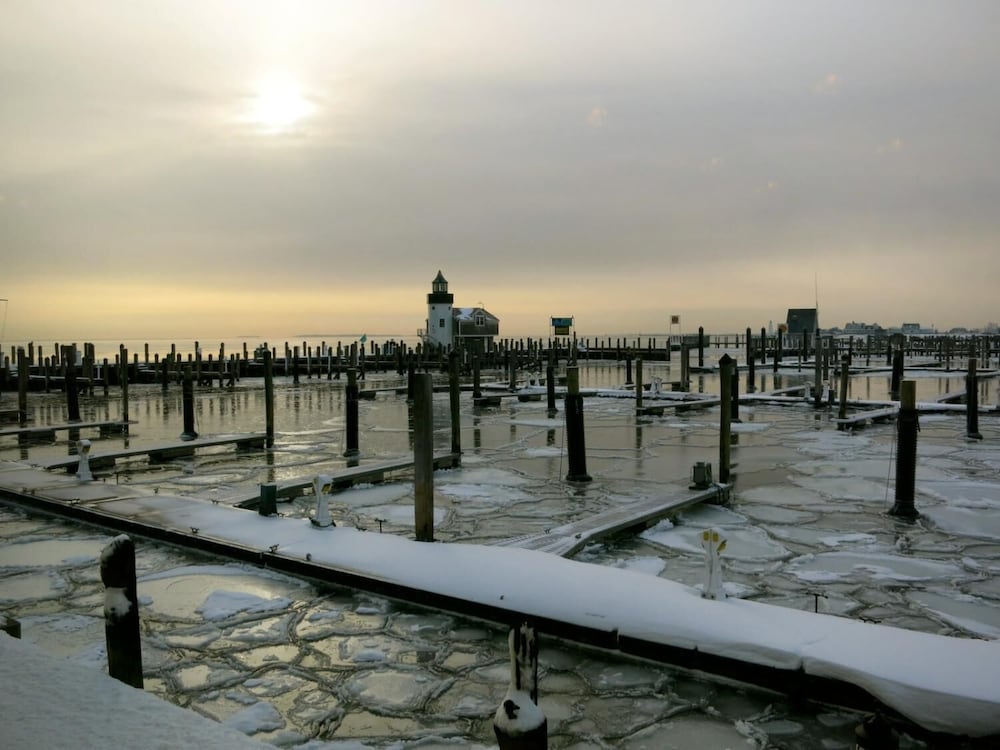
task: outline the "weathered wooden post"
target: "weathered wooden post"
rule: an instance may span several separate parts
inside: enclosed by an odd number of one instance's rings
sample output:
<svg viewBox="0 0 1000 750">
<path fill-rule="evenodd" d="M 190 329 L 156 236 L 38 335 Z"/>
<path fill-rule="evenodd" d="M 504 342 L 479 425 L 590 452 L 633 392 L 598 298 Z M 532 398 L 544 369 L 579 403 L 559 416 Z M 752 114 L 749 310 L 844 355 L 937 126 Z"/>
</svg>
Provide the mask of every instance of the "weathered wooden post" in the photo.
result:
<svg viewBox="0 0 1000 750">
<path fill-rule="evenodd" d="M 357 382 L 357 369 L 351 366 L 347 371 L 348 378 L 345 390 L 346 398 L 346 445 L 343 456 L 349 458 L 360 456 L 359 443 L 359 388 Z"/>
<path fill-rule="evenodd" d="M 546 383 L 547 405 L 547 413 L 549 417 L 553 417 L 557 412 L 555 389 L 555 368 L 551 364 L 546 366 Z"/>
<path fill-rule="evenodd" d="M 840 382 L 838 413 L 838 418 L 843 421 L 847 416 L 847 400 L 849 380 L 849 365 L 850 357 L 846 355 L 841 357 Z M 847 426 L 842 423 L 837 426 L 842 430 Z"/>
<path fill-rule="evenodd" d="M 635 390 L 636 414 L 639 415 L 643 408 L 643 383 L 642 360 L 641 358 L 636 358 L 635 363 Z"/>
<path fill-rule="evenodd" d="M 29 368 L 25 351 L 23 347 L 18 347 L 17 352 L 18 386 L 18 420 L 21 427 L 26 426 L 27 422 L 27 399 L 29 379 Z"/>
<path fill-rule="evenodd" d="M 547 718 L 538 706 L 538 644 L 536 630 L 526 623 L 517 628 L 512 628 L 509 637 L 509 646 L 511 662 L 511 677 L 508 689 L 494 716 L 494 729 L 500 750 L 547 750 Z"/>
<path fill-rule="evenodd" d="M 905 380 L 901 386 L 901 401 L 897 421 L 897 450 L 895 496 L 895 502 L 888 514 L 910 520 L 920 516 L 914 505 L 916 457 L 918 425 L 918 412 L 916 406 L 916 397 L 915 380 Z"/>
<path fill-rule="evenodd" d="M 978 390 L 977 359 L 973 357 L 968 360 L 968 367 L 966 379 L 966 411 L 967 437 L 971 439 L 981 440 L 983 437 L 979 430 L 978 423 Z"/>
<path fill-rule="evenodd" d="M 564 404 L 566 427 L 566 439 L 568 454 L 568 472 L 566 477 L 567 481 L 580 482 L 587 482 L 592 481 L 592 477 L 587 473 L 583 405 L 583 398 L 579 391 L 579 376 L 578 367 L 569 365 L 566 369 L 567 379 L 567 391 Z"/>
<path fill-rule="evenodd" d="M 453 456 L 453 465 L 460 465 L 461 445 L 460 382 L 459 373 L 459 356 L 457 351 L 453 350 L 448 355 L 449 381 L 449 401 L 451 424 L 451 452 Z"/>
<path fill-rule="evenodd" d="M 274 444 L 274 388 L 272 355 L 270 349 L 265 349 L 263 353 L 264 373 L 265 411 L 265 420 L 266 448 L 272 448 Z"/>
<path fill-rule="evenodd" d="M 103 550 L 100 559 L 100 571 L 105 590 L 104 608 L 106 643 L 110 676 L 139 689 L 143 688 L 140 629 L 136 581 L 135 548 L 132 541 L 126 534 L 114 538 Z"/>
<path fill-rule="evenodd" d="M 193 440 L 199 436 L 195 429 L 194 406 L 194 396 L 193 377 L 190 365 L 186 365 L 183 374 L 182 389 L 183 431 L 179 439 L 186 441 Z"/>
<path fill-rule="evenodd" d="M 76 376 L 76 366 L 75 361 L 71 356 L 73 349 L 72 347 L 64 347 L 64 351 L 63 356 L 67 361 L 64 380 L 67 405 L 67 422 L 81 422 L 80 414 L 79 394 Z"/>
<path fill-rule="evenodd" d="M 814 350 L 814 373 L 813 396 L 814 408 L 819 408 L 823 405 L 822 392 L 822 387 L 823 383 L 822 376 L 822 341 L 818 334 L 817 329 L 816 343 Z"/>
<path fill-rule="evenodd" d="M 730 366 L 731 370 L 730 395 L 731 397 L 731 422 L 741 423 L 739 412 L 739 391 L 738 362 L 734 357 Z M 738 433 L 732 436 L 732 442 L 738 442 Z"/>
<path fill-rule="evenodd" d="M 720 386 L 720 427 L 719 450 L 719 483 L 729 483 L 730 473 L 731 419 L 731 397 L 732 359 L 728 354 L 724 354 L 719 360 Z"/>
<path fill-rule="evenodd" d="M 260 484 L 260 495 L 258 507 L 258 513 L 262 516 L 268 516 L 277 514 L 277 485 L 273 483 Z"/>
<path fill-rule="evenodd" d="M 433 399 L 432 376 L 426 373 L 415 374 L 414 383 L 413 429 L 414 461 L 415 537 L 418 542 L 434 542 L 433 433 Z"/>
<path fill-rule="evenodd" d="M 128 435 L 129 431 L 129 377 L 128 350 L 122 345 L 120 345 L 120 368 L 119 382 L 121 391 L 122 405 L 122 426 L 123 434 Z"/>
<path fill-rule="evenodd" d="M 705 342 L 704 329 L 701 325 L 698 330 L 698 368 L 704 368 L 704 354 Z"/>
<path fill-rule="evenodd" d="M 690 349 L 688 343 L 682 340 L 680 352 L 681 365 L 680 370 L 680 390 L 686 392 L 690 390 Z"/>
<path fill-rule="evenodd" d="M 633 385 L 634 381 L 633 376 L 633 372 L 631 354 L 630 350 L 626 350 L 626 358 L 625 362 L 626 370 L 625 381 L 625 385 Z"/>
<path fill-rule="evenodd" d="M 473 380 L 473 397 L 474 401 L 482 397 L 481 384 L 480 359 L 478 352 L 474 352 L 472 358 Z"/>
<path fill-rule="evenodd" d="M 415 391 L 416 385 L 415 380 L 416 374 L 416 366 L 413 355 L 411 355 L 407 364 L 407 399 L 411 404 L 415 398 Z"/>
<path fill-rule="evenodd" d="M 896 348 L 892 356 L 892 371 L 890 387 L 890 398 L 895 401 L 900 399 L 900 387 L 904 373 L 904 353 L 901 346 Z"/>
</svg>

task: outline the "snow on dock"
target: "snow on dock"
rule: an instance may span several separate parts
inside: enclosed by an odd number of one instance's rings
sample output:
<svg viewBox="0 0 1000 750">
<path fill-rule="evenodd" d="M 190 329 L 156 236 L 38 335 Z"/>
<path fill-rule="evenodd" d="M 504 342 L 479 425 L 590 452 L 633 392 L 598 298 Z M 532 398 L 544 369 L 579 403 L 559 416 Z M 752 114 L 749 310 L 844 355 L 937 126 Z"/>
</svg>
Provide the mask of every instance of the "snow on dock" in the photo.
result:
<svg viewBox="0 0 1000 750">
<path fill-rule="evenodd" d="M 117 460 L 146 456 L 153 462 L 162 462 L 181 457 L 191 456 L 196 449 L 231 445 L 235 445 L 237 450 L 264 449 L 266 437 L 265 433 L 242 433 L 232 435 L 200 437 L 190 440 L 133 448 L 127 448 L 90 454 L 89 463 L 93 468 L 114 466 Z M 41 461 L 33 464 L 47 470 L 62 469 L 68 471 L 75 471 L 79 463 L 79 456 L 69 456 L 64 458 Z"/>
<path fill-rule="evenodd" d="M 24 505 L 252 562 L 283 571 L 510 624 L 530 620 L 547 633 L 646 658 L 654 658 L 763 685 L 789 693 L 865 708 L 886 707 L 931 732 L 978 737 L 1000 736 L 1000 649 L 995 642 L 935 635 L 738 599 L 706 600 L 696 588 L 632 571 L 583 563 L 533 549 L 453 543 L 419 543 L 403 537 L 340 526 L 317 528 L 306 519 L 259 515 L 230 506 L 170 495 L 139 495 L 132 489 L 99 483 L 82 483 L 13 463 L 0 465 L 0 491 Z"/>
</svg>

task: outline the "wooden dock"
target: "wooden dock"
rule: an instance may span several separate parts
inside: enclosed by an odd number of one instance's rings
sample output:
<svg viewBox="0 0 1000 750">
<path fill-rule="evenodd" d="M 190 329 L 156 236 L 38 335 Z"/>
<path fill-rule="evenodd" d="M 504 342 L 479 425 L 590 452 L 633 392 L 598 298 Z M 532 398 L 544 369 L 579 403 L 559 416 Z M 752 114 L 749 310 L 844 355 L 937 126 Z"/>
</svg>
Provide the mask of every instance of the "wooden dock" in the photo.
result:
<svg viewBox="0 0 1000 750">
<path fill-rule="evenodd" d="M 652 499 L 625 504 L 537 534 L 521 536 L 500 542 L 497 546 L 514 547 L 541 551 L 565 557 L 572 557 L 586 545 L 602 539 L 638 528 L 644 528 L 657 521 L 684 508 L 703 502 L 724 502 L 728 497 L 730 485 L 718 484 L 694 494 Z"/>
<path fill-rule="evenodd" d="M 187 441 L 125 449 L 89 454 L 89 464 L 92 469 L 113 467 L 117 460 L 146 456 L 150 462 L 164 462 L 193 455 L 196 450 L 213 447 L 233 445 L 239 450 L 264 449 L 266 438 L 264 433 L 244 433 L 233 435 L 202 437 Z M 36 462 L 32 464 L 46 470 L 62 469 L 73 473 L 77 469 L 79 462 L 79 455 L 56 459 Z"/>
<path fill-rule="evenodd" d="M 122 433 L 129 424 L 136 424 L 135 419 L 128 422 L 116 421 L 97 421 L 69 423 L 24 427 L 0 429 L 0 437 L 17 437 L 21 439 L 55 439 L 56 432 L 61 431 L 96 429 L 103 435 L 110 433 Z"/>
<path fill-rule="evenodd" d="M 331 480 L 331 489 L 335 491 L 346 489 L 356 484 L 369 483 L 382 483 L 387 475 L 413 469 L 414 463 L 413 458 L 399 459 L 349 467 L 336 472 L 324 472 Z M 305 494 L 305 490 L 312 488 L 314 475 L 306 477 L 277 482 L 276 497 L 288 500 Z M 260 503 L 260 494 L 251 496 L 242 496 L 219 501 L 245 509 L 257 509 Z M 460 454 L 447 453 L 435 456 L 433 460 L 434 469 L 451 468 L 460 464 Z"/>
</svg>

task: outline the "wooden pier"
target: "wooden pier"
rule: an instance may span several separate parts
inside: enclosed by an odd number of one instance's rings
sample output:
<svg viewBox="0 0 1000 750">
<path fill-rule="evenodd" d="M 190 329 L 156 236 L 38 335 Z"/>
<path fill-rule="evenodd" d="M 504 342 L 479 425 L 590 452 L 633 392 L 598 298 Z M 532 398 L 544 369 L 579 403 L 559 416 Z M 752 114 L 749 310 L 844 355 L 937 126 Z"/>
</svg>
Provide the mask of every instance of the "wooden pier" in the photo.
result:
<svg viewBox="0 0 1000 750">
<path fill-rule="evenodd" d="M 645 528 L 655 522 L 682 509 L 704 502 L 722 503 L 728 499 L 730 485 L 718 484 L 694 494 L 652 499 L 625 504 L 540 533 L 518 537 L 500 542 L 497 546 L 514 547 L 536 550 L 570 558 L 588 544 L 639 528 Z"/>
<path fill-rule="evenodd" d="M 122 433 L 131 424 L 135 424 L 136 420 L 124 421 L 96 421 L 69 423 L 0 429 L 0 437 L 17 437 L 21 439 L 55 439 L 56 432 L 78 430 L 97 429 L 101 435 L 113 433 Z"/>
<path fill-rule="evenodd" d="M 147 456 L 150 462 L 164 462 L 193 455 L 195 450 L 213 447 L 232 445 L 238 450 L 261 449 L 265 447 L 266 434 L 261 433 L 246 433 L 233 435 L 201 437 L 186 441 L 133 448 L 126 448 L 107 452 L 91 453 L 89 457 L 90 468 L 94 469 L 114 467 L 116 460 Z M 79 455 L 63 458 L 32 462 L 36 466 L 48 470 L 62 469 L 71 472 L 77 469 L 79 462 Z"/>
</svg>

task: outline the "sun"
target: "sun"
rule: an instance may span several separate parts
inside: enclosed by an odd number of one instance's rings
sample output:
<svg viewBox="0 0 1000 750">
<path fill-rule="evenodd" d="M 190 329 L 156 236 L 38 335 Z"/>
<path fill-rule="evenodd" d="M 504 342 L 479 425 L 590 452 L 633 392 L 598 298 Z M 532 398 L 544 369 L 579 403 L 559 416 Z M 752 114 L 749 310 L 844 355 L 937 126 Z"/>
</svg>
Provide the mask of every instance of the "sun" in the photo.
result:
<svg viewBox="0 0 1000 750">
<path fill-rule="evenodd" d="M 316 107 L 305 94 L 301 85 L 296 79 L 284 75 L 272 74 L 261 79 L 255 87 L 255 91 L 248 104 L 244 119 L 258 132 L 264 134 L 278 134 L 291 132 L 298 128 L 300 124 L 314 113 Z"/>
</svg>

